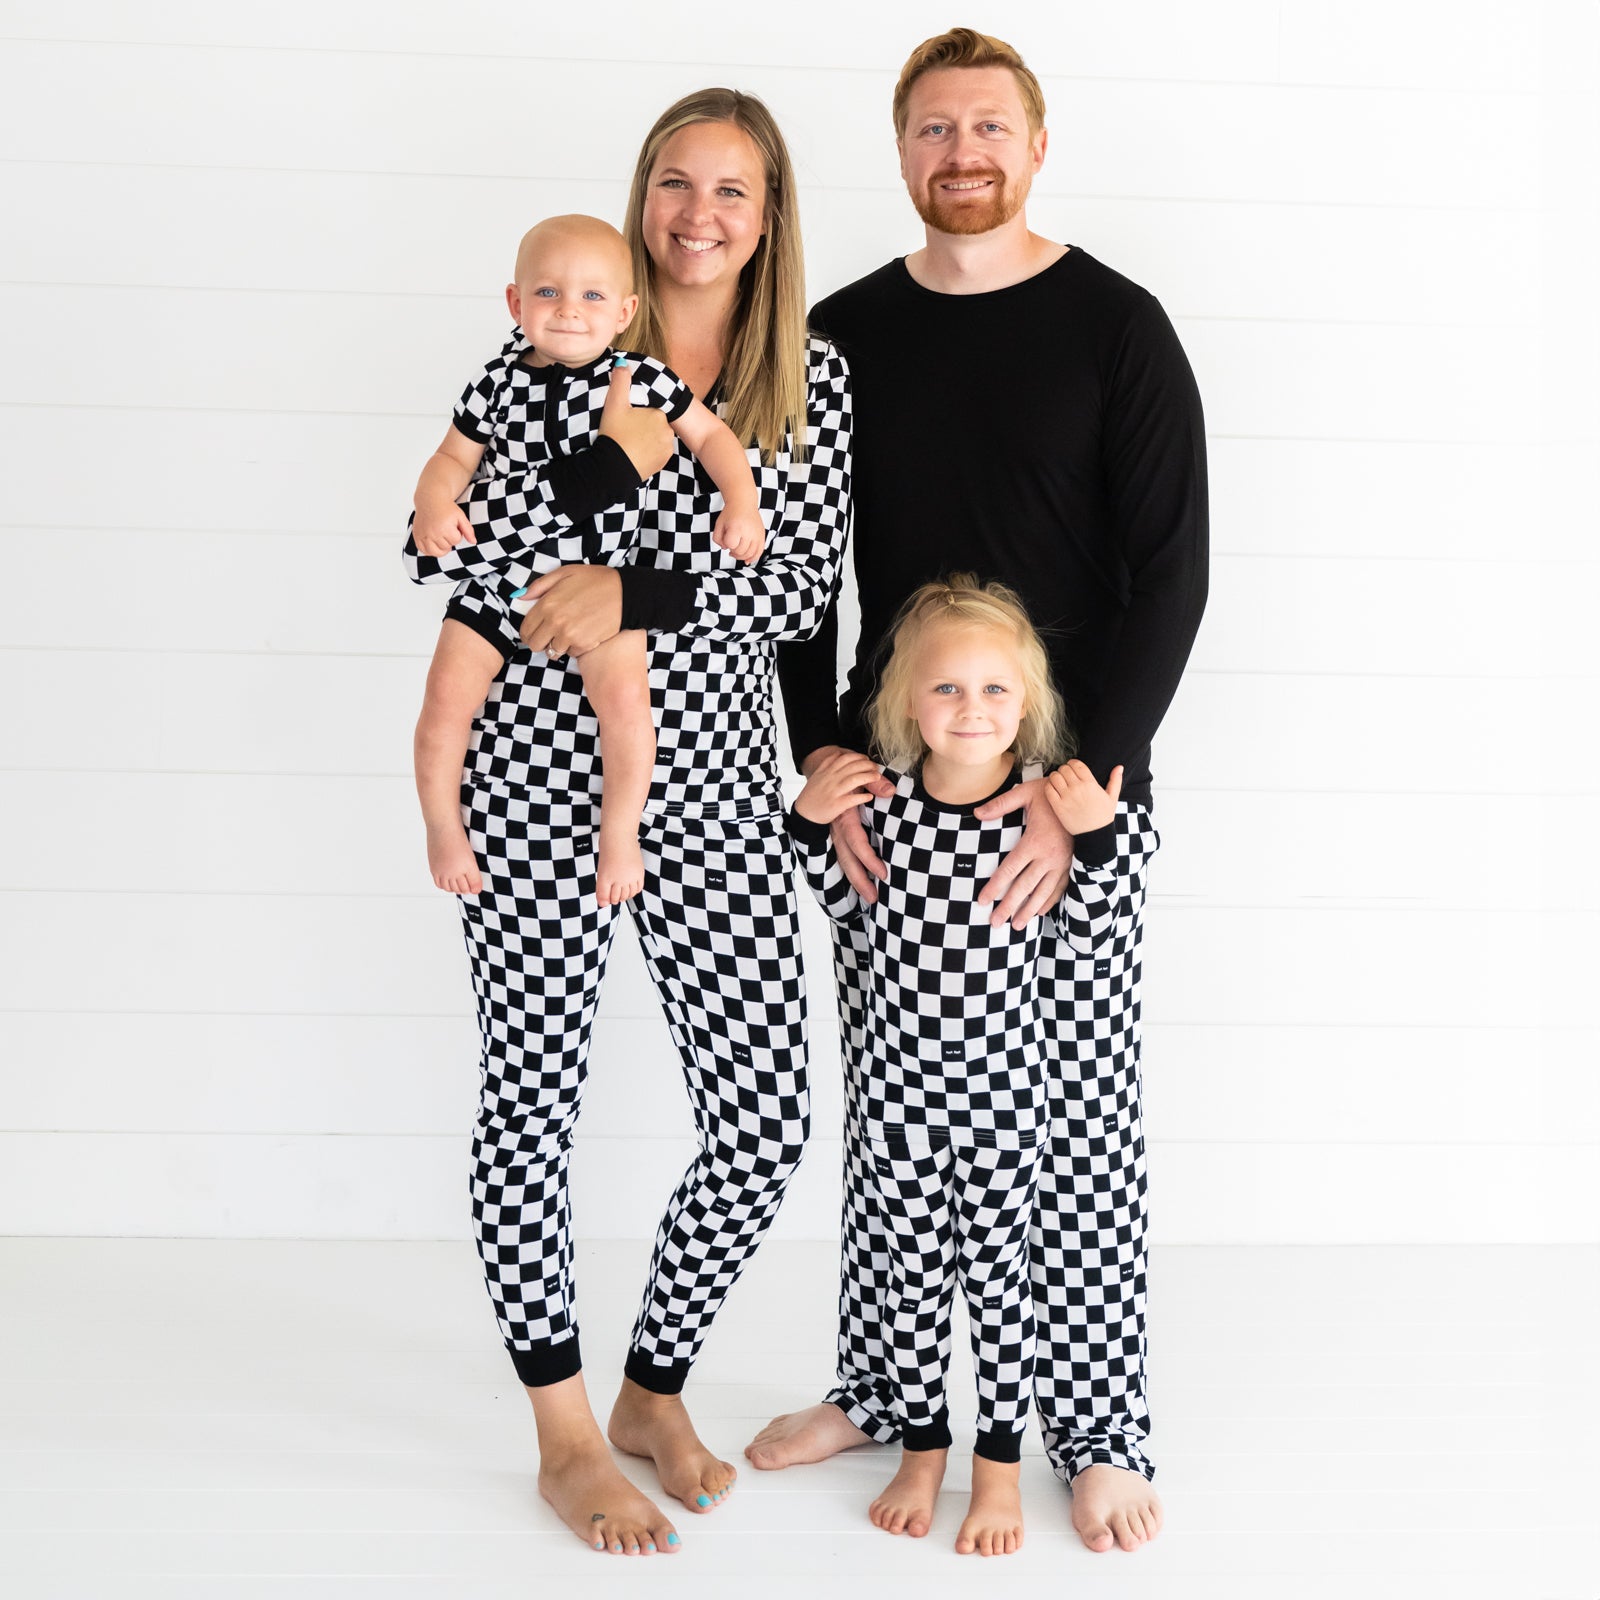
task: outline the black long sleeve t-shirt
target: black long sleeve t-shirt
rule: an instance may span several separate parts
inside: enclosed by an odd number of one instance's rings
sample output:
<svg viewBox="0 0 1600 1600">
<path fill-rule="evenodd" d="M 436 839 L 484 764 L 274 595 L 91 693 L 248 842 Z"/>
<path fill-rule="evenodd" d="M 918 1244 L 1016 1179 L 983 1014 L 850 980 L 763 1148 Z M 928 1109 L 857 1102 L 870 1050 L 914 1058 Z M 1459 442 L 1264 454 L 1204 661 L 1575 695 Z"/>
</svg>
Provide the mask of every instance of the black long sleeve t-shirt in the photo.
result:
<svg viewBox="0 0 1600 1600">
<path fill-rule="evenodd" d="M 1045 641 L 1082 758 L 1102 782 L 1121 763 L 1126 801 L 1150 805 L 1150 744 L 1176 689 L 1203 612 L 1207 589 L 1208 523 L 1203 416 L 1192 372 L 1169 320 L 1153 296 L 1075 247 L 1045 270 L 1017 284 L 984 294 L 949 295 L 920 287 L 899 258 L 816 305 L 811 327 L 836 343 L 850 365 L 854 393 L 853 552 L 862 630 L 842 698 L 836 698 L 837 601 L 812 640 L 781 645 L 777 657 L 795 762 L 825 744 L 867 749 L 863 711 L 877 684 L 880 651 L 898 607 L 920 584 L 960 570 L 1003 581 L 1019 591 Z"/>
</svg>

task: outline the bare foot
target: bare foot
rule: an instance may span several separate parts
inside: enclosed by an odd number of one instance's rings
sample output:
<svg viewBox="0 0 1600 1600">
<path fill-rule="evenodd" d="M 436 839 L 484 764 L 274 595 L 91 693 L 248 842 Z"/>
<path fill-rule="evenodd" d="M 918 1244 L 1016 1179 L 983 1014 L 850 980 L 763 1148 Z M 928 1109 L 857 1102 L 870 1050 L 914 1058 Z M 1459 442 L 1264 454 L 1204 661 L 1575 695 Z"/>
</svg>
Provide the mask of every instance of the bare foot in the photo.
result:
<svg viewBox="0 0 1600 1600">
<path fill-rule="evenodd" d="M 637 895 L 642 889 L 644 878 L 644 865 L 641 851 L 636 834 L 617 841 L 602 825 L 598 849 L 596 896 L 599 905 L 619 904 Z"/>
<path fill-rule="evenodd" d="M 680 1540 L 669 1519 L 621 1473 L 596 1431 L 590 1440 L 562 1450 L 543 1449 L 538 1480 L 540 1493 L 572 1531 L 594 1549 L 629 1555 L 678 1552 Z"/>
<path fill-rule="evenodd" d="M 955 1544 L 956 1551 L 961 1554 L 1000 1555 L 1013 1553 L 1021 1548 L 1023 1541 L 1023 1526 L 1019 1487 L 1021 1463 L 1000 1463 L 975 1455 L 972 1462 L 972 1487 L 968 1513 L 961 1526 Z"/>
<path fill-rule="evenodd" d="M 872 1442 L 867 1434 L 853 1424 L 840 1408 L 830 1403 L 819 1403 L 796 1413 L 780 1415 L 761 1430 L 744 1452 L 754 1466 L 763 1470 L 777 1470 L 793 1465 L 820 1462 L 843 1450 Z"/>
<path fill-rule="evenodd" d="M 1108 1464 L 1094 1464 L 1082 1470 L 1072 1481 L 1072 1522 L 1086 1547 L 1095 1552 L 1108 1551 L 1114 1544 L 1130 1552 L 1158 1535 L 1163 1521 L 1161 1503 L 1148 1481 L 1138 1472 Z"/>
<path fill-rule="evenodd" d="M 869 1510 L 869 1516 L 874 1525 L 892 1534 L 905 1533 L 917 1539 L 929 1533 L 948 1458 L 948 1449 L 915 1451 L 903 1449 L 900 1468 Z"/>
<path fill-rule="evenodd" d="M 625 1377 L 608 1423 L 608 1437 L 619 1450 L 653 1460 L 664 1489 L 681 1501 L 688 1509 L 701 1513 L 714 1508 L 728 1493 L 737 1474 L 733 1466 L 713 1455 L 698 1437 L 679 1395 L 655 1395 Z"/>
<path fill-rule="evenodd" d="M 430 872 L 437 887 L 455 894 L 479 894 L 482 888 L 481 876 L 465 829 L 457 822 L 454 827 L 428 828 L 427 833 L 427 848 Z"/>
</svg>

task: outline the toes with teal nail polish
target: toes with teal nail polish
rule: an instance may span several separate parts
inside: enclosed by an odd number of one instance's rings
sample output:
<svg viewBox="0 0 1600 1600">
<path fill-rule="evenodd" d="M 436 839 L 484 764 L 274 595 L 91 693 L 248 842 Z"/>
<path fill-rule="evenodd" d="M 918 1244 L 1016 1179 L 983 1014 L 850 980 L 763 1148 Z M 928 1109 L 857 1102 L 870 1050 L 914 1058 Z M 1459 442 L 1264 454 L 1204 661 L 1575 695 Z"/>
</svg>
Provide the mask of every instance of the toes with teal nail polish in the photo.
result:
<svg viewBox="0 0 1600 1600">
<path fill-rule="evenodd" d="M 676 1546 L 680 1544 L 679 1536 L 674 1533 L 667 1535 L 667 1543 L 671 1546 Z"/>
<path fill-rule="evenodd" d="M 709 1506 L 712 1502 L 710 1497 L 702 1493 L 697 1499 L 697 1505 L 702 1507 Z"/>
</svg>

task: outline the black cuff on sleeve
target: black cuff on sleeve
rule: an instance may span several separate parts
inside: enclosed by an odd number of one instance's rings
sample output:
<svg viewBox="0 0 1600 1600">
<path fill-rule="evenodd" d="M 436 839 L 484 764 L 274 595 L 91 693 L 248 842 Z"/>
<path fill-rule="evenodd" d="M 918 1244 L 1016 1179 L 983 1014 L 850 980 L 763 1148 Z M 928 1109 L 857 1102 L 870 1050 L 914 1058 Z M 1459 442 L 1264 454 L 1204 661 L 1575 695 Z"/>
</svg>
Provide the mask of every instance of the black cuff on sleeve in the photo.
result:
<svg viewBox="0 0 1600 1600">
<path fill-rule="evenodd" d="M 627 454 L 615 440 L 602 435 L 587 449 L 553 459 L 545 468 L 545 480 L 549 487 L 551 509 L 577 523 L 591 518 L 629 496 L 642 482 Z"/>
<path fill-rule="evenodd" d="M 1073 836 L 1074 859 L 1089 867 L 1102 867 L 1115 860 L 1117 853 L 1117 827 L 1114 821 L 1099 828 Z"/>
<path fill-rule="evenodd" d="M 786 813 L 786 820 L 791 837 L 804 846 L 815 848 L 828 844 L 831 833 L 829 825 L 816 822 L 803 816 L 792 808 Z"/>
<path fill-rule="evenodd" d="M 510 661 L 517 648 L 506 638 L 504 622 L 497 613 L 464 604 L 454 596 L 446 608 L 445 619 L 456 621 L 478 634 L 493 646 L 505 660 Z"/>
<path fill-rule="evenodd" d="M 618 569 L 622 587 L 622 630 L 643 629 L 674 633 L 693 617 L 700 580 L 696 573 L 660 568 L 626 566 Z"/>
</svg>

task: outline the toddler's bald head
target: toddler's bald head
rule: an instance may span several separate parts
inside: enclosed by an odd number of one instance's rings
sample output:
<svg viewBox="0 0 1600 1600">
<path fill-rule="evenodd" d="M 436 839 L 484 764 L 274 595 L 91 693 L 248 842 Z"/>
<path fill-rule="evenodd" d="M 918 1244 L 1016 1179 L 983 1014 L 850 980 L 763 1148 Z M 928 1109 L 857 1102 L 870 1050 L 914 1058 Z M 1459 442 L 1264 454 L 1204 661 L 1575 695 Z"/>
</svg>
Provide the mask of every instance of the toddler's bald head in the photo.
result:
<svg viewBox="0 0 1600 1600">
<path fill-rule="evenodd" d="M 536 276 L 539 265 L 555 254 L 580 253 L 599 267 L 602 261 L 623 295 L 632 289 L 632 257 L 626 241 L 618 230 L 598 218 L 580 214 L 570 214 L 545 219 L 529 230 L 521 240 L 516 258 L 515 281 L 523 285 Z"/>
</svg>

